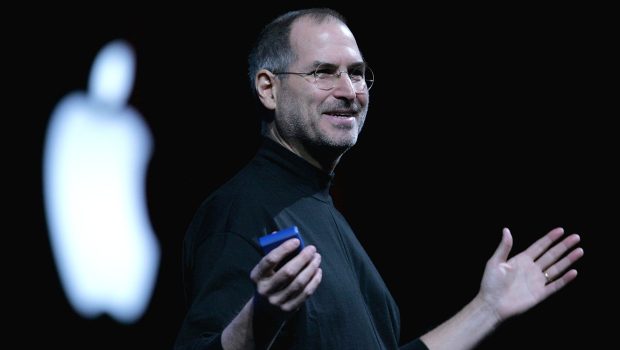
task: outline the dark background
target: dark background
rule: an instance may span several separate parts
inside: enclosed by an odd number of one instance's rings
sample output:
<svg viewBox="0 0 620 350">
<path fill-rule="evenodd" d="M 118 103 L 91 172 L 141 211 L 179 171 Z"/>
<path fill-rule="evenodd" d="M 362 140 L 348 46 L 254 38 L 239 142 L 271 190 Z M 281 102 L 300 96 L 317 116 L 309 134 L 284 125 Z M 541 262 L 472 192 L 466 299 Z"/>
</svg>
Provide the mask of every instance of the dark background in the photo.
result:
<svg viewBox="0 0 620 350">
<path fill-rule="evenodd" d="M 477 291 L 484 266 L 499 242 L 503 226 L 512 228 L 516 253 L 556 226 L 581 234 L 586 257 L 576 265 L 580 274 L 574 283 L 524 315 L 511 319 L 478 348 L 595 348 L 607 342 L 608 328 L 599 318 L 613 310 L 608 284 L 613 256 L 603 254 L 603 239 L 614 235 L 618 208 L 617 133 L 611 118 L 619 115 L 606 107 L 612 96 L 607 63 L 611 54 L 609 9 L 504 5 L 500 7 L 394 5 L 383 2 L 364 7 L 354 3 L 297 2 L 293 4 L 218 4 L 218 8 L 153 6 L 134 10 L 111 6 L 105 9 L 73 8 L 71 13 L 52 9 L 22 9 L 13 14 L 20 24 L 3 27 L 8 43 L 5 88 L 9 90 L 5 117 L 10 127 L 4 130 L 10 207 L 7 237 L 12 240 L 7 251 L 10 300 L 6 320 L 10 325 L 7 339 L 27 347 L 47 345 L 56 348 L 171 348 L 184 314 L 180 259 L 183 234 L 199 202 L 251 159 L 259 142 L 258 107 L 248 89 L 246 57 L 261 26 L 286 10 L 326 4 L 344 14 L 376 76 L 367 123 L 356 147 L 344 156 L 337 172 L 333 193 L 338 207 L 348 219 L 400 305 L 403 341 L 413 339 L 457 312 Z M 41 195 L 41 158 L 45 129 L 53 108 L 68 92 L 85 89 L 92 60 L 103 45 L 116 38 L 127 39 L 137 51 L 137 75 L 130 103 L 145 117 L 156 142 L 148 173 L 148 197 L 151 219 L 163 251 L 157 285 L 148 311 L 136 325 L 123 326 L 106 317 L 85 321 L 72 310 L 61 289 L 48 240 Z"/>
</svg>

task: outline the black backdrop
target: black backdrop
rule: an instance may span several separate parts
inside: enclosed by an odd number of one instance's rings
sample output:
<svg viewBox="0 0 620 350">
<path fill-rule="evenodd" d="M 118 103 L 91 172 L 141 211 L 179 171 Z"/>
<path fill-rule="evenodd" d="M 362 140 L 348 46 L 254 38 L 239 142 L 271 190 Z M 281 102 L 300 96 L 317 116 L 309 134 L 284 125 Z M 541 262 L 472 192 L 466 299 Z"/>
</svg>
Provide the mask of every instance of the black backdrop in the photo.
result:
<svg viewBox="0 0 620 350">
<path fill-rule="evenodd" d="M 343 157 L 333 191 L 337 205 L 349 220 L 401 307 L 402 340 L 412 339 L 452 315 L 476 293 L 484 265 L 498 244 L 504 225 L 513 229 L 515 252 L 524 249 L 540 235 L 557 226 L 582 234 L 586 257 L 576 265 L 581 274 L 574 284 L 524 315 L 510 320 L 479 347 L 483 349 L 510 348 L 584 348 L 603 341 L 606 330 L 599 313 L 612 311 L 603 272 L 602 239 L 611 231 L 617 207 L 616 132 L 609 124 L 613 113 L 602 106 L 611 96 L 604 63 L 610 53 L 604 9 L 581 8 L 413 6 L 409 9 L 382 2 L 363 7 L 358 4 L 327 4 L 346 15 L 360 47 L 376 74 L 368 120 L 357 146 Z M 294 4 L 221 4 L 221 8 L 142 8 L 74 9 L 75 13 L 22 10 L 16 13 L 20 24 L 6 28 L 9 48 L 6 52 L 9 91 L 7 114 L 8 165 L 10 206 L 7 236 L 18 240 L 7 249 L 11 295 L 8 339 L 30 347 L 36 344 L 64 348 L 170 348 L 182 320 L 184 304 L 181 291 L 180 256 L 183 233 L 200 201 L 250 159 L 259 143 L 257 107 L 249 91 L 246 75 L 246 55 L 261 26 L 284 11 L 318 4 L 299 1 Z M 86 321 L 73 312 L 62 292 L 50 249 L 43 212 L 41 189 L 42 141 L 49 116 L 57 102 L 70 91 L 85 89 L 92 59 L 104 44 L 116 38 L 125 38 L 135 47 L 138 61 L 136 83 L 129 103 L 141 112 L 154 135 L 155 147 L 148 174 L 148 200 L 151 218 L 163 252 L 155 293 L 147 313 L 136 325 L 123 326 L 106 317 Z"/>
</svg>

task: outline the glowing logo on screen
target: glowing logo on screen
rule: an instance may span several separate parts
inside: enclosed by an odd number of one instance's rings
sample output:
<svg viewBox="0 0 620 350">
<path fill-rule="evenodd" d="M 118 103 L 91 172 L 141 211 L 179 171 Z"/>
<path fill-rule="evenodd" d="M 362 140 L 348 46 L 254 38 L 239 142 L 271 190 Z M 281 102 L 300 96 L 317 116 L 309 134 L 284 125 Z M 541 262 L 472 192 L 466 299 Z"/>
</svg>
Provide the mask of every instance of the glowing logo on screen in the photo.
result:
<svg viewBox="0 0 620 350">
<path fill-rule="evenodd" d="M 95 317 L 105 312 L 122 323 L 135 322 L 146 310 L 154 287 L 159 263 L 160 249 L 149 219 L 145 192 L 147 168 L 152 152 L 153 140 L 147 125 L 138 112 L 126 104 L 132 90 L 135 71 L 135 60 L 133 50 L 126 42 L 119 40 L 108 44 L 98 54 L 91 69 L 87 92 L 73 92 L 64 97 L 54 110 L 49 123 L 44 147 L 43 168 L 44 201 L 52 248 L 63 288 L 73 308 L 83 317 Z"/>
</svg>

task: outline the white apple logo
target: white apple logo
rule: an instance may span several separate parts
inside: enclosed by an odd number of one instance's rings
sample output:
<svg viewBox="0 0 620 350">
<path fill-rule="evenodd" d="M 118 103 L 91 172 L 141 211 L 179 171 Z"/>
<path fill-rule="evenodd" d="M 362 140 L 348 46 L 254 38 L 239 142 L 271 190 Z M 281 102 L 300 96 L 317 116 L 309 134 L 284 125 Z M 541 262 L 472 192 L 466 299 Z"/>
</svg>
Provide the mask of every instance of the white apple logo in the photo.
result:
<svg viewBox="0 0 620 350">
<path fill-rule="evenodd" d="M 152 137 L 146 124 L 138 112 L 126 104 L 133 86 L 135 63 L 134 52 L 127 42 L 117 40 L 108 44 L 99 52 L 91 69 L 87 93 L 73 92 L 61 100 L 51 116 L 44 145 L 43 166 L 44 201 L 52 248 L 64 290 L 73 308 L 83 317 L 94 317 L 106 312 L 120 322 L 127 323 L 135 322 L 144 312 L 149 302 L 157 276 L 160 254 L 159 245 L 150 223 L 145 195 L 147 167 L 152 151 Z"/>
</svg>

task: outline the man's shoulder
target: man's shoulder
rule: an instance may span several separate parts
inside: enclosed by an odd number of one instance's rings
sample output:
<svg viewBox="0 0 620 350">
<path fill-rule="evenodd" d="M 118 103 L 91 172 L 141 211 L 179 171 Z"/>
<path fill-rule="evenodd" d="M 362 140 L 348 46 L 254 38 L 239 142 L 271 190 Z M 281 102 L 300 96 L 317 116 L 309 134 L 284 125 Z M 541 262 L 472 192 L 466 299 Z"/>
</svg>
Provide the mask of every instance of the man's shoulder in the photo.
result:
<svg viewBox="0 0 620 350">
<path fill-rule="evenodd" d="M 213 192 L 205 201 L 204 204 L 211 203 L 220 206 L 230 203 L 236 203 L 240 204 L 253 202 L 257 199 L 262 199 L 268 193 L 268 189 L 272 186 L 270 177 L 264 174 L 264 171 L 260 165 L 252 161 L 230 179 Z"/>
<path fill-rule="evenodd" d="M 263 230 L 268 225 L 274 214 L 274 198 L 270 183 L 269 176 L 265 176 L 259 169 L 249 164 L 232 178 L 216 190 L 203 201 L 193 218 L 190 231 L 199 231 L 203 233 L 233 232 L 240 233 L 257 233 Z"/>
</svg>

